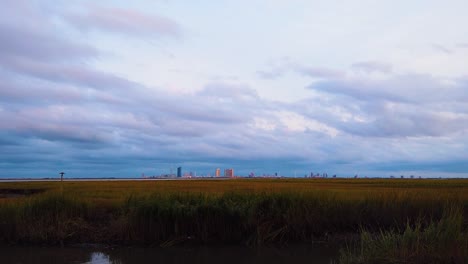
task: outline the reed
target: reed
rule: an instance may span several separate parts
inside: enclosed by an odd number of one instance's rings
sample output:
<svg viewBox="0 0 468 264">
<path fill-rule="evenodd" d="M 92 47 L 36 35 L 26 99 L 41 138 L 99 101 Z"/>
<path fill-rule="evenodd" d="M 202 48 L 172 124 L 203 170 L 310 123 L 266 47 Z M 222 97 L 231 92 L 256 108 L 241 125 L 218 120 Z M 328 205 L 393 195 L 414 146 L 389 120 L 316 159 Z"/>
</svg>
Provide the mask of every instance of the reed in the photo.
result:
<svg viewBox="0 0 468 264">
<path fill-rule="evenodd" d="M 463 214 L 461 209 L 455 206 L 451 206 L 446 209 L 442 218 L 437 221 L 432 221 L 427 225 L 422 224 L 420 219 L 414 223 L 408 222 L 405 229 L 401 230 L 383 230 L 379 233 L 373 233 L 365 230 L 361 232 L 361 237 L 358 247 L 349 247 L 341 251 L 340 256 L 339 263 L 344 264 L 393 263 L 448 263 L 446 264 L 468 263 L 468 234 L 466 228 L 463 227 Z"/>
<path fill-rule="evenodd" d="M 26 197 L 0 200 L 0 244 L 57 244 L 90 243 L 154 245 L 169 246 L 186 243 L 229 243 L 255 245 L 278 243 L 325 241 L 336 241 L 359 235 L 360 230 L 365 229 L 369 233 L 404 229 L 408 224 L 413 227 L 417 223 L 424 227 L 442 219 L 447 207 L 456 206 L 462 218 L 461 229 L 466 230 L 467 200 L 467 181 L 443 182 L 439 185 L 424 181 L 342 180 L 287 180 L 278 180 L 174 181 L 170 182 L 65 182 L 63 187 L 54 183 L 9 184 L 3 188 L 20 188 L 45 189 L 45 192 Z"/>
<path fill-rule="evenodd" d="M 48 194 L 22 200 L 5 203 L 0 206 L 0 225 L 1 231 L 0 240 L 7 244 L 16 243 L 45 243 L 50 244 L 62 243 L 68 237 L 77 236 L 85 225 L 84 220 L 89 213 L 87 203 L 77 198 L 55 193 L 48 193 Z"/>
</svg>

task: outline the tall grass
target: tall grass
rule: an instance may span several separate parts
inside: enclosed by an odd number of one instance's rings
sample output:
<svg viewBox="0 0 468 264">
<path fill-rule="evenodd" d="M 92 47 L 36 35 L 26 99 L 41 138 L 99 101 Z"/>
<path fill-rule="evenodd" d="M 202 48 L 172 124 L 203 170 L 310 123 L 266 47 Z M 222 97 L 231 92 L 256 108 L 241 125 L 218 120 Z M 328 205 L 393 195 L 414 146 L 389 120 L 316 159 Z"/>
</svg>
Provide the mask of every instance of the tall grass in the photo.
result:
<svg viewBox="0 0 468 264">
<path fill-rule="evenodd" d="M 250 192 L 238 191 L 215 194 L 203 192 L 158 192 L 139 194 L 126 194 L 123 198 L 109 202 L 96 202 L 96 198 L 81 195 L 75 192 L 48 192 L 24 199 L 0 203 L 0 241 L 5 244 L 32 243 L 52 244 L 90 242 L 117 244 L 136 244 L 169 246 L 179 243 L 230 243 L 256 245 L 268 243 L 307 242 L 322 240 L 332 241 L 349 234 L 358 234 L 360 229 L 364 228 L 370 232 L 376 232 L 380 230 L 400 230 L 405 228 L 408 223 L 413 226 L 417 223 L 423 226 L 429 226 L 432 222 L 441 220 L 448 205 L 453 205 L 460 209 L 463 228 L 466 228 L 466 220 L 467 204 L 463 198 L 429 195 L 425 192 L 409 192 L 396 190 L 379 193 L 363 193 L 362 197 L 349 197 L 346 192 L 312 190 L 299 192 L 284 191 L 280 192 Z"/>
<path fill-rule="evenodd" d="M 432 221 L 426 226 L 419 221 L 412 223 L 408 222 L 404 231 L 392 230 L 383 230 L 377 234 L 362 230 L 359 246 L 360 247 L 342 250 L 340 256 L 340 264 L 347 264 L 388 263 L 448 263 L 446 264 L 468 263 L 468 234 L 466 228 L 463 227 L 463 214 L 459 207 L 451 206 L 444 213 L 441 219 L 437 221 Z"/>
<path fill-rule="evenodd" d="M 265 193 L 257 194 L 226 193 L 220 196 L 214 196 L 187 194 L 156 195 L 145 197 L 133 197 L 127 200 L 129 240 L 135 240 L 142 239 L 146 242 L 153 241 L 170 241 L 180 239 L 188 239 L 202 242 L 219 241 L 234 243 L 240 243 L 259 244 L 269 242 L 283 242 L 289 240 L 300 240 L 312 238 L 312 233 L 304 228 L 321 217 L 313 211 L 320 209 L 314 205 L 320 204 L 319 200 L 310 196 L 308 200 L 304 195 L 290 194 L 269 194 Z M 305 236 L 307 232 L 309 236 Z"/>
<path fill-rule="evenodd" d="M 0 241 L 7 243 L 20 243 L 24 242 L 39 243 L 62 243 L 68 237 L 78 235 L 86 225 L 83 219 L 85 219 L 89 213 L 87 203 L 78 199 L 57 193 L 50 193 L 45 195 L 40 195 L 36 197 L 18 201 L 2 204 L 0 207 Z"/>
</svg>

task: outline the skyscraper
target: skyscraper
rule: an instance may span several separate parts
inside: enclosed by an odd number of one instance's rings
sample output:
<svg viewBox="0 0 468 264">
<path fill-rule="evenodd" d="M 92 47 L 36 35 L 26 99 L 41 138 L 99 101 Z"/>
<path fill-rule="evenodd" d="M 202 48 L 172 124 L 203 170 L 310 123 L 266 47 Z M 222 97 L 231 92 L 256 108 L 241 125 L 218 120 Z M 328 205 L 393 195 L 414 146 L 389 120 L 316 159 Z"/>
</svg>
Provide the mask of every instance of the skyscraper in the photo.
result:
<svg viewBox="0 0 468 264">
<path fill-rule="evenodd" d="M 231 167 L 231 169 L 225 169 L 225 175 L 223 176 L 227 177 L 231 177 L 230 178 L 234 177 L 234 171 Z"/>
<path fill-rule="evenodd" d="M 179 167 L 177 169 L 177 177 L 182 177 L 182 169 L 183 168 Z"/>
<path fill-rule="evenodd" d="M 215 177 L 220 177 L 220 168 L 217 168 L 215 172 Z"/>
</svg>

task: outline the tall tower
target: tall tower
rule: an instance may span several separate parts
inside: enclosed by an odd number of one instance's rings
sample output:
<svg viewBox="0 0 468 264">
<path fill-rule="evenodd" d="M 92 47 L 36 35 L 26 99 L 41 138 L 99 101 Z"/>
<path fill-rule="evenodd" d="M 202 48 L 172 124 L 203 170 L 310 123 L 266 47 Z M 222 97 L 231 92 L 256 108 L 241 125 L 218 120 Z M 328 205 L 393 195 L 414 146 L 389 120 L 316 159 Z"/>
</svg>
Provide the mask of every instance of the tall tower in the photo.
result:
<svg viewBox="0 0 468 264">
<path fill-rule="evenodd" d="M 177 170 L 177 177 L 182 177 L 182 167 L 178 167 Z"/>
<path fill-rule="evenodd" d="M 231 167 L 231 169 L 225 169 L 225 177 L 230 177 L 230 178 L 234 177 L 234 171 Z"/>
<path fill-rule="evenodd" d="M 220 177 L 220 168 L 217 168 L 215 172 L 215 177 Z"/>
</svg>

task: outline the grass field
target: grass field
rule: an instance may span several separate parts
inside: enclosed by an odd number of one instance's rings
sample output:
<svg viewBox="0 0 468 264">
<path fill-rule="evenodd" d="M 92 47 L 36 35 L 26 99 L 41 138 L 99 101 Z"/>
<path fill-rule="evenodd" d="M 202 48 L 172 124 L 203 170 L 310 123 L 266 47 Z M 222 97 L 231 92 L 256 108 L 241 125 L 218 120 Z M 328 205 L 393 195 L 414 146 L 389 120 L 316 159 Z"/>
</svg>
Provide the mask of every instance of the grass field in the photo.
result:
<svg viewBox="0 0 468 264">
<path fill-rule="evenodd" d="M 22 190 L 35 189 L 41 189 L 50 192 L 63 190 L 68 193 L 78 194 L 84 199 L 97 199 L 101 201 L 116 201 L 124 199 L 129 195 L 140 194 L 167 193 L 199 193 L 217 195 L 228 192 L 249 193 L 256 193 L 265 192 L 269 193 L 300 192 L 298 193 L 324 191 L 336 194 L 343 194 L 350 198 L 361 198 L 369 195 L 383 193 L 405 193 L 430 194 L 434 192 L 448 198 L 457 198 L 468 199 L 468 179 L 453 179 L 447 180 L 433 179 L 331 179 L 257 179 L 213 180 L 181 180 L 111 181 L 78 181 L 50 182 L 44 181 L 32 182 L 0 182 L 0 189 L 18 189 Z"/>
<path fill-rule="evenodd" d="M 439 263 L 464 263 L 468 257 L 467 221 L 468 209 L 468 180 L 385 179 L 234 179 L 228 180 L 71 181 L 59 182 L 0 182 L 0 189 L 5 193 L 33 193 L 27 196 L 7 195 L 0 199 L 0 241 L 5 244 L 46 244 L 101 243 L 129 245 L 153 245 L 168 246 L 187 243 L 230 243 L 254 245 L 277 243 L 343 242 L 348 241 L 348 250 L 344 250 L 340 262 L 345 263 L 385 263 L 379 257 L 386 256 L 395 263 L 401 260 L 413 262 L 424 261 L 436 254 L 440 257 Z M 403 254 L 407 248 L 417 248 L 420 255 Z M 371 252 L 380 252 L 378 257 Z"/>
</svg>

